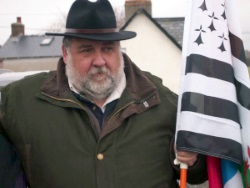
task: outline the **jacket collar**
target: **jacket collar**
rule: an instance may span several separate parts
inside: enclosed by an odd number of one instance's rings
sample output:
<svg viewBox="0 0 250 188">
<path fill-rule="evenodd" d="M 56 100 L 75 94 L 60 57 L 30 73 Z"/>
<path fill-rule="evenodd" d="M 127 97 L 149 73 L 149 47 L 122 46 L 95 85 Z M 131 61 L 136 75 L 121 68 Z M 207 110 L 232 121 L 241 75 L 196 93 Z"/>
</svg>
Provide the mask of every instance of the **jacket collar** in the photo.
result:
<svg viewBox="0 0 250 188">
<path fill-rule="evenodd" d="M 130 94 L 130 95 L 134 101 L 138 101 L 148 96 L 150 92 L 156 91 L 156 87 L 142 71 L 134 64 L 126 54 L 124 54 L 123 57 L 124 57 L 125 67 L 124 69 L 126 77 L 127 83 L 127 87 Z"/>
<path fill-rule="evenodd" d="M 45 80 L 41 87 L 41 91 L 45 93 L 54 97 L 61 98 L 67 98 L 68 94 L 70 90 L 69 88 L 68 81 L 65 70 L 65 62 L 64 64 L 63 58 L 60 58 L 58 62 L 57 69 L 57 71 L 52 72 L 49 77 Z"/>
</svg>

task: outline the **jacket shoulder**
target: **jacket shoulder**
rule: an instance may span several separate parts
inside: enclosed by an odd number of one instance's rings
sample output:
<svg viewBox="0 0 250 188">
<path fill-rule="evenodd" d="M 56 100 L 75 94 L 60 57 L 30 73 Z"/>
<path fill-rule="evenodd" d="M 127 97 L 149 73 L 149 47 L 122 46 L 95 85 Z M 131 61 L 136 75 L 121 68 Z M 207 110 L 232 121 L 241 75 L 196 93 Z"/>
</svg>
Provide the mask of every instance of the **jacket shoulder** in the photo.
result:
<svg viewBox="0 0 250 188">
<path fill-rule="evenodd" d="M 32 92 L 33 91 L 39 91 L 42 83 L 49 75 L 53 74 L 53 72 L 43 72 L 37 74 L 26 76 L 25 77 L 18 80 L 12 82 L 5 86 L 1 88 L 0 87 L 0 91 L 3 98 L 5 96 L 18 95 L 22 95 L 20 94 L 25 93 L 27 94 Z"/>
<path fill-rule="evenodd" d="M 178 99 L 178 95 L 172 91 L 167 87 L 163 85 L 163 83 L 162 79 L 156 76 L 149 72 L 145 71 L 143 71 L 145 75 L 156 87 L 158 91 L 158 92 L 161 96 L 165 96 L 166 97 L 176 105 L 177 105 Z"/>
</svg>

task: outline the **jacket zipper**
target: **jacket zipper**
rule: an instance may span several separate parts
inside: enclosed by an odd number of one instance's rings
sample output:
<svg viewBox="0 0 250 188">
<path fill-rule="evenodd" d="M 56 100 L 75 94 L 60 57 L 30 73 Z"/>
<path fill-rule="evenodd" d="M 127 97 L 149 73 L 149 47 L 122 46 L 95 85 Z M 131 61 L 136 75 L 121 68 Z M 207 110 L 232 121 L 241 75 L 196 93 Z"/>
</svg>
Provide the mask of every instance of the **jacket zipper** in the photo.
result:
<svg viewBox="0 0 250 188">
<path fill-rule="evenodd" d="M 87 110 L 79 103 L 78 103 L 75 101 L 68 99 L 54 97 L 43 92 L 42 93 L 42 94 L 48 97 L 59 101 L 70 102 L 76 104 L 82 108 L 82 109 Z"/>
<path fill-rule="evenodd" d="M 135 101 L 131 101 L 131 102 L 121 108 L 114 113 L 110 118 L 107 125 L 107 127 L 114 116 L 115 116 L 121 111 L 130 105 L 134 103 L 135 103 Z"/>
<path fill-rule="evenodd" d="M 108 127 L 108 125 L 114 116 L 115 116 L 121 111 L 126 108 L 130 105 L 134 103 L 139 103 L 137 104 L 142 103 L 156 94 L 153 94 L 155 93 L 151 94 L 146 97 L 142 100 L 138 101 L 132 101 L 121 108 L 112 115 L 109 120 L 107 125 Z"/>
</svg>

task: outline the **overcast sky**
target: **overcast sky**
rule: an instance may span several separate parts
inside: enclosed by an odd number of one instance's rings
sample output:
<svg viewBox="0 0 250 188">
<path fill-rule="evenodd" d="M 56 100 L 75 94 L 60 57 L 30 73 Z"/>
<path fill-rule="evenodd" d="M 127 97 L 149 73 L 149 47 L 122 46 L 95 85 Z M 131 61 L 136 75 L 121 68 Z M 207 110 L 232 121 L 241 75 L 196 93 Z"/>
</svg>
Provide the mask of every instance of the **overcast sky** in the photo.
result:
<svg viewBox="0 0 250 188">
<path fill-rule="evenodd" d="M 22 16 L 22 22 L 25 26 L 25 35 L 42 34 L 47 31 L 50 24 L 61 18 L 65 14 L 67 13 L 71 5 L 74 0 L 0 0 L 0 45 L 4 44 L 10 35 L 11 31 L 10 27 L 11 23 L 16 22 L 16 16 Z M 152 0 L 152 11 L 153 17 L 180 17 L 185 16 L 185 0 Z M 250 0 L 237 0 L 239 5 L 240 15 L 239 15 L 242 27 L 243 38 L 245 42 L 245 47 L 250 50 L 250 14 L 249 10 L 250 4 Z M 110 0 L 112 5 L 122 10 L 125 0 Z"/>
</svg>

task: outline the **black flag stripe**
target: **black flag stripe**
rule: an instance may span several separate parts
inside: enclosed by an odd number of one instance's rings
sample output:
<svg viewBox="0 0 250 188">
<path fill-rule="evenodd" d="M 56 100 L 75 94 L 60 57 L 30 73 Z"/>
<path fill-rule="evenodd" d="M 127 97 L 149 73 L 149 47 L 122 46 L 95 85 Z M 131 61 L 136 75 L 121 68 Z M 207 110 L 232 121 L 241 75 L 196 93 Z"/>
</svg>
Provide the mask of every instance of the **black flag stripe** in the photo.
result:
<svg viewBox="0 0 250 188">
<path fill-rule="evenodd" d="M 241 105 L 242 106 L 249 110 L 250 110 L 250 89 L 246 86 L 243 84 L 239 82 L 235 79 L 235 83 L 237 91 L 237 99 L 238 101 Z"/>
<path fill-rule="evenodd" d="M 185 74 L 192 73 L 196 73 L 201 74 L 205 76 L 215 78 L 229 82 L 234 83 L 233 70 L 233 69 L 231 65 L 221 61 L 196 54 L 191 54 L 191 55 L 187 57 L 186 64 L 186 69 Z"/>
<path fill-rule="evenodd" d="M 234 103 L 230 101 L 223 99 L 212 97 L 197 93 L 191 92 L 184 92 L 182 96 L 181 111 L 187 111 L 194 112 L 202 114 L 216 117 L 221 118 L 229 119 L 236 122 L 236 123 L 240 124 L 238 113 L 237 105 Z"/>
<path fill-rule="evenodd" d="M 230 43 L 231 47 L 232 54 L 233 56 L 241 61 L 247 66 L 246 63 L 246 58 L 245 54 L 244 47 L 242 40 L 238 37 L 233 34 L 234 33 L 229 32 Z"/>
<path fill-rule="evenodd" d="M 237 97 L 238 101 L 241 105 L 249 110 L 250 110 L 250 89 L 246 86 L 239 82 L 234 78 L 234 74 L 232 66 L 228 64 L 218 60 L 209 58 L 201 55 L 195 54 L 191 54 L 191 55 L 187 57 L 186 71 L 185 74 L 191 73 L 195 73 L 203 75 L 209 77 L 218 79 L 232 83 L 235 85 L 237 92 Z M 236 38 L 238 37 L 233 37 Z"/>
<path fill-rule="evenodd" d="M 195 151 L 202 154 L 206 155 L 208 154 L 213 156 L 230 160 L 240 164 L 242 160 L 242 148 L 241 144 L 233 140 L 229 139 L 222 138 L 209 135 L 202 134 L 193 132 L 179 130 L 177 134 L 178 139 L 177 140 L 177 149 L 184 150 Z M 205 149 L 204 151 L 204 146 L 206 146 Z M 226 146 L 231 146 L 229 147 L 224 147 Z"/>
</svg>

